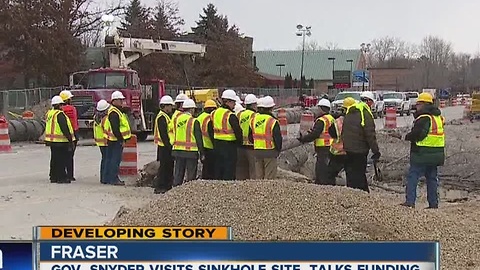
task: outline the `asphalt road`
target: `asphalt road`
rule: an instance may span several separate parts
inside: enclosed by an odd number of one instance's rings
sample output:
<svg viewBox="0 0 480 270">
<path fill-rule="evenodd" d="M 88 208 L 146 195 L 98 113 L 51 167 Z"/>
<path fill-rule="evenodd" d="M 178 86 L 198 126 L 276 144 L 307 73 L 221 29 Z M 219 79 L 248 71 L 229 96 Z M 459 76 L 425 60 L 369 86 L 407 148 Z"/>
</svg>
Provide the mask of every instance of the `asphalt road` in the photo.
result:
<svg viewBox="0 0 480 270">
<path fill-rule="evenodd" d="M 38 144 L 14 144 L 12 153 L 0 154 L 0 214 L 3 218 L 0 224 L 0 239 L 31 239 L 32 225 L 70 225 L 74 224 L 91 225 L 103 224 L 113 218 L 120 206 L 138 207 L 148 202 L 155 197 L 151 189 L 147 188 L 106 186 L 99 183 L 99 167 L 100 153 L 97 147 L 91 146 L 84 146 L 78 147 L 75 160 L 76 164 L 75 168 L 77 181 L 68 185 L 50 184 L 48 178 L 50 153 L 49 148 Z M 139 168 L 156 158 L 156 149 L 152 142 L 139 143 L 139 157 L 138 164 Z M 463 107 L 451 107 L 443 110 L 445 117 L 449 120 L 461 118 L 463 113 Z M 398 126 L 410 126 L 414 116 L 398 117 Z M 296 137 L 299 125 L 289 125 L 289 137 Z M 383 127 L 383 119 L 376 119 L 377 128 Z"/>
</svg>

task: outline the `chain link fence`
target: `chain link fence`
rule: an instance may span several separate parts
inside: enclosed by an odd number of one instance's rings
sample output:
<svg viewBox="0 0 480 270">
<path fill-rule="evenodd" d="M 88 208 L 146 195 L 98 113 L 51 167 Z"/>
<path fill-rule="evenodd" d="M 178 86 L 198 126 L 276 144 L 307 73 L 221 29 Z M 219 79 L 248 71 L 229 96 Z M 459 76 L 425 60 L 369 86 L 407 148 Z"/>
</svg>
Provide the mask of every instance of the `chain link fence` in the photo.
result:
<svg viewBox="0 0 480 270">
<path fill-rule="evenodd" d="M 7 109 L 14 110 L 24 110 L 29 109 L 44 102 L 48 102 L 52 97 L 59 94 L 64 88 L 62 87 L 56 87 L 54 88 L 36 88 L 32 89 L 12 90 L 4 90 L 0 91 L 0 95 L 2 98 L 2 102 L 3 106 L 7 106 Z"/>
</svg>

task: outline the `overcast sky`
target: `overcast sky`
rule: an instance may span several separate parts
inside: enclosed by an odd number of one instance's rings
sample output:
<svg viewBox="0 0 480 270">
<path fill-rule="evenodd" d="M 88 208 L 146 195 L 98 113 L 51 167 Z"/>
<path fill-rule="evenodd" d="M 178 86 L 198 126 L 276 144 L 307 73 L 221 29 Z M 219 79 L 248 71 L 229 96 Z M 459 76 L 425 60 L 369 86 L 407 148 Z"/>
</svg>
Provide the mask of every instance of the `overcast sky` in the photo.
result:
<svg viewBox="0 0 480 270">
<path fill-rule="evenodd" d="M 300 43 L 300 38 L 294 34 L 298 23 L 312 26 L 312 38 L 322 45 L 328 42 L 334 42 L 342 48 L 358 48 L 362 42 L 368 42 L 377 37 L 388 35 L 398 37 L 406 41 L 419 43 L 425 35 L 436 35 L 452 42 L 455 50 L 474 54 L 478 52 L 480 47 L 480 0 L 404 0 L 400 1 L 384 0 L 339 0 L 335 1 L 327 0 L 211 0 L 178 0 L 181 16 L 185 19 L 187 31 L 193 26 L 203 8 L 209 3 L 213 3 L 221 14 L 227 15 L 231 23 L 237 24 L 243 33 L 254 38 L 254 50 L 263 50 L 267 49 L 280 50 L 295 49 Z M 144 4 L 153 6 L 156 0 L 142 0 Z"/>
</svg>

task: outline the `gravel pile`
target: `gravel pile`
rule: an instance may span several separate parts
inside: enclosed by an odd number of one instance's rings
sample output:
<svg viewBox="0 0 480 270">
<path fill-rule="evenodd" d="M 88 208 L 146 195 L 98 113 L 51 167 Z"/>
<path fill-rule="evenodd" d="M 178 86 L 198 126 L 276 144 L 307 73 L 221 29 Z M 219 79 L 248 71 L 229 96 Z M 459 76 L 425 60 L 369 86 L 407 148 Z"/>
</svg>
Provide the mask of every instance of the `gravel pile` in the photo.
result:
<svg viewBox="0 0 480 270">
<path fill-rule="evenodd" d="M 245 181 L 231 182 L 209 181 L 193 181 L 170 191 L 141 209 L 128 211 L 124 209 L 111 223 L 111 225 L 136 225 L 140 226 L 169 225 L 228 225 L 233 227 L 235 240 L 440 240 L 442 244 L 442 269 L 480 269 L 480 259 L 477 253 L 480 248 L 479 204 L 474 202 L 458 206 L 450 206 L 437 210 L 409 209 L 395 205 L 399 201 L 392 199 L 392 195 L 370 194 L 341 187 L 325 187 L 289 181 Z"/>
</svg>

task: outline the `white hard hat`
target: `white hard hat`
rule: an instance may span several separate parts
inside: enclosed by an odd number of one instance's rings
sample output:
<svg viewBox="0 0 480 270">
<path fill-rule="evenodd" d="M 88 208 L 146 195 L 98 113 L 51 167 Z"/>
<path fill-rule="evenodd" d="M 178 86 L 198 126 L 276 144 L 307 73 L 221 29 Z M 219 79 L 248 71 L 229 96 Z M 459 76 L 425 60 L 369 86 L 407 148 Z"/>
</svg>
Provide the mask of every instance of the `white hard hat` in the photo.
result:
<svg viewBox="0 0 480 270">
<path fill-rule="evenodd" d="M 96 110 L 99 111 L 104 111 L 111 105 L 105 100 L 103 99 L 97 102 Z"/>
<path fill-rule="evenodd" d="M 191 99 L 187 99 L 184 101 L 183 102 L 182 108 L 187 109 L 196 108 L 196 106 L 195 102 Z"/>
<path fill-rule="evenodd" d="M 64 104 L 64 102 L 62 98 L 58 95 L 56 96 L 54 96 L 51 100 L 51 105 L 54 106 L 52 105 Z"/>
<path fill-rule="evenodd" d="M 247 105 L 253 104 L 257 103 L 257 97 L 253 94 L 248 94 L 245 98 L 244 103 Z"/>
<path fill-rule="evenodd" d="M 245 109 L 240 103 L 236 103 L 234 108 L 234 112 L 237 113 L 245 110 Z"/>
<path fill-rule="evenodd" d="M 178 94 L 175 100 L 175 103 L 182 103 L 186 100 L 189 99 L 187 95 L 182 93 L 180 94 Z"/>
<path fill-rule="evenodd" d="M 162 97 L 159 103 L 159 104 L 164 105 L 173 105 L 175 104 L 171 96 L 167 95 L 166 95 Z"/>
<path fill-rule="evenodd" d="M 274 107 L 275 105 L 274 99 L 270 96 L 265 96 L 267 97 L 262 98 L 261 104 L 259 103 L 258 102 L 257 107 L 270 108 Z"/>
<path fill-rule="evenodd" d="M 327 99 L 320 99 L 317 105 L 318 106 L 322 106 L 326 107 L 331 108 L 331 104 L 329 100 Z"/>
<path fill-rule="evenodd" d="M 234 101 L 238 101 L 239 97 L 237 95 L 234 90 L 228 89 L 226 90 L 224 90 L 221 97 L 222 99 L 226 99 Z"/>
<path fill-rule="evenodd" d="M 63 100 L 65 101 L 73 97 L 73 95 L 70 91 L 66 90 L 64 90 L 60 92 L 59 95 L 62 99 Z"/>
<path fill-rule="evenodd" d="M 236 103 L 243 104 L 243 101 L 239 98 L 241 97 L 236 96 L 236 101 L 235 99 Z"/>
<path fill-rule="evenodd" d="M 371 92 L 369 91 L 365 91 L 361 93 L 361 97 L 363 98 L 367 98 L 371 100 L 375 100 L 374 94 Z"/>
<path fill-rule="evenodd" d="M 257 107 L 261 107 L 259 108 L 263 107 L 264 99 L 264 97 L 261 97 L 257 99 Z"/>
<path fill-rule="evenodd" d="M 111 96 L 111 100 L 121 99 L 125 99 L 124 94 L 123 96 L 122 92 L 118 91 L 114 91 L 116 92 L 113 92 Z"/>
</svg>

